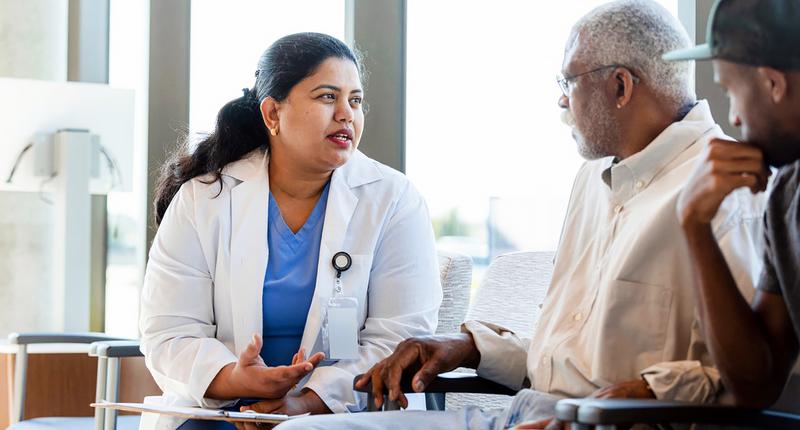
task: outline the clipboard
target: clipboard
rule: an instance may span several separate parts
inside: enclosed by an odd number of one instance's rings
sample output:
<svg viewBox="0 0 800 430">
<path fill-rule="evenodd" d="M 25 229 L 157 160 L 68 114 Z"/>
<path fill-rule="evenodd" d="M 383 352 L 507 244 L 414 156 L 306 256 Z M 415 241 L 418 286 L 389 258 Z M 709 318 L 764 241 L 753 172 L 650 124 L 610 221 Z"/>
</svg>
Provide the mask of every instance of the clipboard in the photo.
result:
<svg viewBox="0 0 800 430">
<path fill-rule="evenodd" d="M 304 417 L 310 414 L 290 416 L 281 414 L 271 414 L 259 413 L 251 411 L 243 412 L 214 409 L 208 409 L 197 407 L 166 406 L 154 404 L 101 402 L 102 403 L 93 403 L 89 406 L 96 408 L 110 409 L 138 413 L 153 413 L 174 416 L 189 419 L 223 421 L 235 423 L 235 422 L 252 423 L 268 423 L 277 424 L 291 419 Z"/>
</svg>

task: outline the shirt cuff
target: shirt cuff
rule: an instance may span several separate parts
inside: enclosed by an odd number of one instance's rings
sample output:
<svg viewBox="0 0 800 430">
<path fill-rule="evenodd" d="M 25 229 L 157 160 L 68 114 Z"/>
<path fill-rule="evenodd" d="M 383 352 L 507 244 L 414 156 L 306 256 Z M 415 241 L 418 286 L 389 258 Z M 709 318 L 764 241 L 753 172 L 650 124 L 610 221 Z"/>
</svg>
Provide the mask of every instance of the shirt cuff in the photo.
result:
<svg viewBox="0 0 800 430">
<path fill-rule="evenodd" d="M 703 367 L 700 361 L 687 361 L 664 362 L 648 367 L 641 372 L 641 374 L 658 400 L 680 401 L 698 403 L 710 403 L 716 401 L 722 387 L 718 370 L 712 367 Z"/>
<path fill-rule="evenodd" d="M 527 374 L 527 349 L 525 343 L 516 336 L 512 331 L 493 324 L 477 321 L 467 321 L 461 325 L 461 331 L 471 333 L 473 337 L 475 344 L 481 355 L 480 361 L 477 370 L 478 375 L 506 386 L 517 391 L 522 388 Z"/>
</svg>

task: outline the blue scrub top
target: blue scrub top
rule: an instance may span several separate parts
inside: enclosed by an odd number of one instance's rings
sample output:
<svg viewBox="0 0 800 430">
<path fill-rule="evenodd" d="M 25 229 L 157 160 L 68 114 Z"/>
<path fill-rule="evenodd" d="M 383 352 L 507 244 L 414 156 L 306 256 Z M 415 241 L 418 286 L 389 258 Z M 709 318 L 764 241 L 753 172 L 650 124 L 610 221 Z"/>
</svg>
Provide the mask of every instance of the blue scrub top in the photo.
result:
<svg viewBox="0 0 800 430">
<path fill-rule="evenodd" d="M 263 346 L 260 354 L 268 366 L 288 365 L 299 348 L 315 288 L 321 240 L 330 181 L 328 182 L 308 219 L 297 233 L 293 233 L 284 220 L 271 192 L 269 197 L 268 220 L 268 246 L 269 254 L 266 272 L 264 279 L 262 304 L 263 314 Z"/>
</svg>

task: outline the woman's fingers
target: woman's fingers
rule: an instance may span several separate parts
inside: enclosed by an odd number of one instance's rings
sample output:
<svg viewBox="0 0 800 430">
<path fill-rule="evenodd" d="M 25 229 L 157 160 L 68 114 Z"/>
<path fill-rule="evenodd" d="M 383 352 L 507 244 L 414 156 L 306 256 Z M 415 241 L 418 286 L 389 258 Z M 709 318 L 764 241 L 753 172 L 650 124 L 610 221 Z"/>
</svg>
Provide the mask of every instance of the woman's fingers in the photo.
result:
<svg viewBox="0 0 800 430">
<path fill-rule="evenodd" d="M 245 349 L 239 356 L 239 366 L 246 366 L 250 365 L 255 361 L 257 361 L 262 347 L 263 341 L 260 335 L 254 334 L 251 341 Z"/>
<path fill-rule="evenodd" d="M 319 365 L 325 358 L 325 354 L 322 352 L 318 352 L 314 354 L 307 360 L 307 362 L 312 364 L 313 368 Z"/>
<path fill-rule="evenodd" d="M 303 361 L 305 361 L 305 351 L 304 347 L 300 347 L 300 348 L 297 353 L 294 354 L 291 363 L 293 365 L 297 364 Z"/>
<path fill-rule="evenodd" d="M 272 368 L 272 370 L 279 372 L 278 379 L 282 381 L 287 381 L 293 384 L 301 379 L 313 370 L 313 365 L 307 361 L 306 361 L 290 366 L 281 366 L 277 368 Z"/>
<path fill-rule="evenodd" d="M 253 404 L 241 407 L 240 410 L 242 412 L 249 410 L 260 413 L 271 413 L 278 409 L 282 406 L 284 402 L 283 398 L 278 399 L 271 399 L 263 400 Z"/>
</svg>

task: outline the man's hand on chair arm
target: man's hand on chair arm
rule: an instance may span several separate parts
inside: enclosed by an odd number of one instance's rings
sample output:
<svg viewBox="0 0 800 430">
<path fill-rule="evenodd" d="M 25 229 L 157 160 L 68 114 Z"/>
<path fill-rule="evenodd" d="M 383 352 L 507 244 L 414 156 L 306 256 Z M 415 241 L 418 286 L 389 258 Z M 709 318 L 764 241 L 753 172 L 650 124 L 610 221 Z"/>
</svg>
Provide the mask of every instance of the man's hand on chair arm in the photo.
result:
<svg viewBox="0 0 800 430">
<path fill-rule="evenodd" d="M 438 374 L 452 370 L 458 367 L 477 368 L 480 361 L 480 354 L 470 333 L 420 337 L 407 339 L 399 343 L 394 353 L 371 368 L 356 384 L 357 389 L 363 387 L 371 381 L 376 407 L 381 408 L 383 401 L 384 386 L 388 391 L 388 401 L 398 401 L 402 407 L 407 407 L 408 402 L 400 387 L 402 375 L 406 372 L 415 371 L 412 381 L 412 386 L 415 392 L 422 392 Z"/>
</svg>

